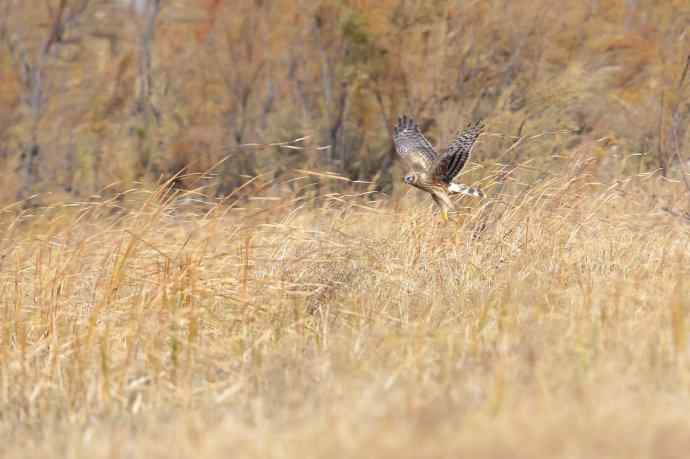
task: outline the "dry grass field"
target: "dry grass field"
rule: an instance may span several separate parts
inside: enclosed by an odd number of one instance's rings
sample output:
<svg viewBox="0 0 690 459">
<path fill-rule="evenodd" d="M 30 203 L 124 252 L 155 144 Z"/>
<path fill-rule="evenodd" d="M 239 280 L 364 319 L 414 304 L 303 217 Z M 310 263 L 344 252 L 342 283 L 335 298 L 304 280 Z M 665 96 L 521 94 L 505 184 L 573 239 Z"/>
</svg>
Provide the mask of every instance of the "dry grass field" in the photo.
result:
<svg viewBox="0 0 690 459">
<path fill-rule="evenodd" d="M 395 200 L 376 199 L 352 185 L 352 194 L 332 194 L 317 201 L 267 191 L 254 196 L 237 195 L 218 203 L 196 199 L 194 192 L 134 189 L 122 197 L 21 211 L 16 205 L 1 210 L 0 273 L 2 328 L 0 355 L 0 455 L 4 458 L 67 457 L 73 458 L 374 457 L 662 458 L 685 457 L 690 448 L 690 349 L 687 337 L 690 300 L 690 224 L 667 204 L 688 199 L 684 186 L 649 173 L 604 185 L 593 180 L 594 158 L 568 158 L 561 174 L 547 174 L 528 185 L 520 180 L 522 166 L 484 181 L 488 200 L 463 199 L 453 221 L 445 225 L 413 191 Z M 306 176 L 300 181 L 305 188 L 323 178 Z"/>
<path fill-rule="evenodd" d="M 336 458 L 690 458 L 690 2 L 686 0 L 79 0 L 0 0 L 0 458 Z M 402 183 L 403 168 L 390 139 L 396 117 L 412 115 L 433 145 L 444 145 L 467 123 L 483 120 L 487 127 L 459 181 L 483 188 L 486 199 L 459 198 L 451 222 L 444 225 L 428 196 Z"/>
</svg>

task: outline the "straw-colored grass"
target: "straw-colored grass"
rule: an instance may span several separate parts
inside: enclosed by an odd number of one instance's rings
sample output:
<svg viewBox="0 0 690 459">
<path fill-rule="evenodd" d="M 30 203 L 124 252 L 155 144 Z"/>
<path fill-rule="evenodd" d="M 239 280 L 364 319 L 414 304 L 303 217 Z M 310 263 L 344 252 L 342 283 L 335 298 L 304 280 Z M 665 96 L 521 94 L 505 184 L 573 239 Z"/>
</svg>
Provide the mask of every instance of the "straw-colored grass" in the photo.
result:
<svg viewBox="0 0 690 459">
<path fill-rule="evenodd" d="M 444 225 L 426 200 L 411 191 L 393 203 L 354 195 L 330 195 L 315 203 L 268 190 L 253 199 L 212 204 L 195 201 L 193 193 L 131 191 L 124 197 L 25 211 L 5 207 L 0 217 L 5 230 L 0 235 L 0 457 L 110 458 L 345 457 L 452 457 L 585 458 L 684 457 L 690 449 L 690 376 L 687 310 L 690 305 L 690 225 L 672 208 L 685 197 L 682 185 L 663 181 L 655 175 L 601 185 L 576 168 L 526 185 L 517 180 L 485 186 L 491 198 L 484 201 L 462 200 L 452 223 Z"/>
</svg>

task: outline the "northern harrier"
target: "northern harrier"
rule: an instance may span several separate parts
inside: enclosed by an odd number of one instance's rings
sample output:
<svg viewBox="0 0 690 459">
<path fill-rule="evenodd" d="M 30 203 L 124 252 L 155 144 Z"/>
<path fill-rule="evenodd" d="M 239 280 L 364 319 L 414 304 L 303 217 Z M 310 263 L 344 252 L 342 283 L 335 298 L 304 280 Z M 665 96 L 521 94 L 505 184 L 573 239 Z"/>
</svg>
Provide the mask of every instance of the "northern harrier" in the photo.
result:
<svg viewBox="0 0 690 459">
<path fill-rule="evenodd" d="M 448 211 L 454 208 L 448 194 L 459 193 L 482 198 L 484 194 L 480 189 L 457 183 L 451 183 L 453 179 L 463 167 L 469 157 L 472 148 L 483 129 L 483 124 L 479 122 L 467 126 L 449 145 L 441 155 L 437 154 L 427 139 L 423 136 L 414 120 L 406 116 L 402 116 L 395 127 L 393 138 L 396 151 L 411 169 L 404 178 L 405 183 L 430 193 L 435 202 L 441 209 L 443 219 L 448 221 Z"/>
</svg>

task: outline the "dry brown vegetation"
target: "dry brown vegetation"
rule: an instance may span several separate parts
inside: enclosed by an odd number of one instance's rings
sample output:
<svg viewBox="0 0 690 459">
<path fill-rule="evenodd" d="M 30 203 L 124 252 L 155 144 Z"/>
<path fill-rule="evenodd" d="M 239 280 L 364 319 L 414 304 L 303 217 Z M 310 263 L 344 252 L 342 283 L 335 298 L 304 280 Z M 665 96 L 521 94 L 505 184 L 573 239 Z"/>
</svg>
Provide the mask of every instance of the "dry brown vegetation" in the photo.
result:
<svg viewBox="0 0 690 459">
<path fill-rule="evenodd" d="M 475 158 L 481 162 L 513 162 L 529 158 L 537 162 L 601 138 L 598 154 L 615 161 L 635 157 L 627 174 L 655 170 L 677 179 L 689 136 L 688 70 L 690 7 L 686 0 L 572 0 L 556 8 L 552 1 L 290 0 L 11 0 L 0 4 L 0 167 L 4 171 L 0 202 L 32 197 L 31 205 L 45 205 L 99 193 L 109 198 L 141 182 L 149 186 L 186 168 L 187 173 L 202 173 L 222 160 L 212 177 L 182 180 L 182 187 L 206 186 L 206 194 L 225 196 L 253 175 L 280 180 L 296 168 L 328 170 L 355 180 L 373 180 L 375 190 L 392 191 L 390 167 L 395 162 L 389 133 L 395 117 L 404 112 L 415 116 L 433 141 L 445 144 L 466 121 L 483 118 L 493 133 Z M 530 136 L 558 132 L 504 154 L 515 136 Z M 301 151 L 264 145 L 309 136 Z"/>
<path fill-rule="evenodd" d="M 331 194 L 318 209 L 305 199 L 283 197 L 245 206 L 199 204 L 187 193 L 131 191 L 124 212 L 114 199 L 20 212 L 4 209 L 1 220 L 7 229 L 0 241 L 2 309 L 0 456 L 5 457 L 525 457 L 683 457 L 690 446 L 690 350 L 688 339 L 690 224 L 659 203 L 683 200 L 684 188 L 653 176 L 631 178 L 606 187 L 583 171 L 594 162 L 572 159 L 572 170 L 528 186 L 511 180 L 482 204 L 470 203 L 447 226 L 425 206 L 399 209 L 355 197 Z"/>
<path fill-rule="evenodd" d="M 683 458 L 690 449 L 690 185 L 688 176 L 690 11 L 687 1 L 569 1 L 555 9 L 552 1 L 275 0 L 133 0 L 25 0 L 0 3 L 0 166 L 4 171 L 0 199 L 0 457 L 147 458 L 190 457 L 354 457 Z M 467 120 L 484 118 L 488 126 L 461 181 L 482 186 L 487 200 L 460 199 L 452 222 L 443 225 L 428 199 L 400 183 L 389 131 L 396 114 L 413 113 L 435 143 L 445 143 Z"/>
</svg>

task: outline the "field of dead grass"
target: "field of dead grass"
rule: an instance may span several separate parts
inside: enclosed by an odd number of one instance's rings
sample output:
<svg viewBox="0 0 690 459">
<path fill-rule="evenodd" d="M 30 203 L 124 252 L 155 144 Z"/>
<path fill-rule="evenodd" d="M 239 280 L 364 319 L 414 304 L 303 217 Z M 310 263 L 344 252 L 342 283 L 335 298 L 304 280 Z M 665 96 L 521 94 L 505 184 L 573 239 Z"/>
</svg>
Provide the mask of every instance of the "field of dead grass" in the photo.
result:
<svg viewBox="0 0 690 459">
<path fill-rule="evenodd" d="M 566 170 L 523 183 L 520 179 L 482 183 L 490 197 L 484 201 L 462 200 L 453 222 L 445 225 L 413 191 L 393 201 L 360 194 L 326 196 L 318 202 L 269 190 L 258 196 L 209 204 L 190 192 L 132 190 L 121 197 L 21 211 L 12 206 L 2 209 L 0 241 L 0 456 L 4 458 L 423 457 L 612 458 L 685 457 L 690 448 L 690 377 L 687 312 L 690 305 L 690 226 L 672 207 L 686 198 L 683 186 L 649 174 L 603 184 L 587 175 L 585 160 Z"/>
</svg>

